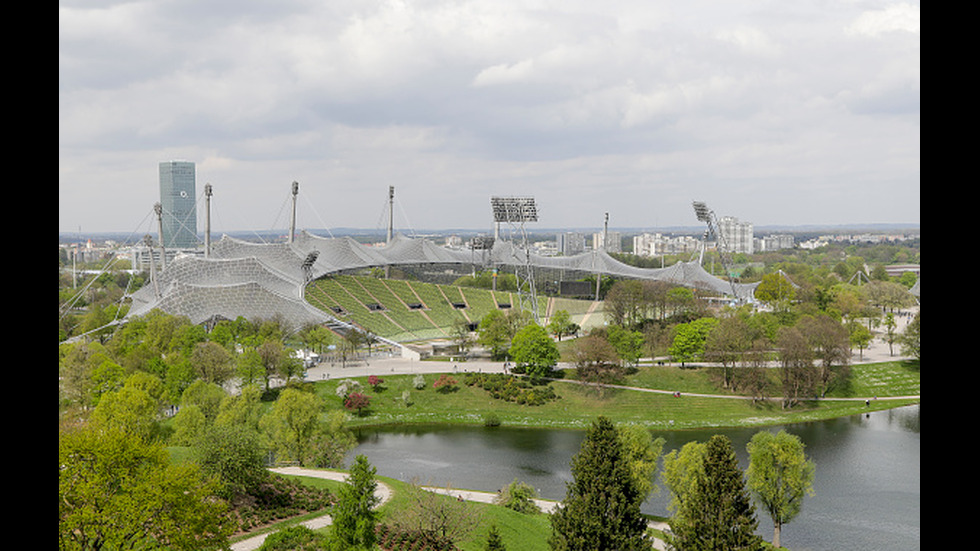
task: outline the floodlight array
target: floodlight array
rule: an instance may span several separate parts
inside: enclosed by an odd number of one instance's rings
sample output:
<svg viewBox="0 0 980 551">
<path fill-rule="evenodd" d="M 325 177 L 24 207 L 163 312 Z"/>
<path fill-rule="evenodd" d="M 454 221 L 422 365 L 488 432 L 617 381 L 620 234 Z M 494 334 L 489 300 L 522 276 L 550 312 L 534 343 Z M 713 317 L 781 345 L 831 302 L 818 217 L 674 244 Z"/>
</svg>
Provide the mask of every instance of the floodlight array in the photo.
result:
<svg viewBox="0 0 980 551">
<path fill-rule="evenodd" d="M 491 197 L 491 205 L 495 222 L 537 222 L 537 211 L 535 201 L 533 197 Z"/>
<path fill-rule="evenodd" d="M 710 222 L 710 211 L 705 203 L 699 201 L 695 201 L 692 203 L 695 211 L 696 216 L 699 221 L 706 222 Z"/>
<path fill-rule="evenodd" d="M 495 241 L 495 237 L 484 235 L 478 235 L 473 237 L 471 241 L 471 248 L 475 250 L 491 250 L 493 247 Z"/>
</svg>

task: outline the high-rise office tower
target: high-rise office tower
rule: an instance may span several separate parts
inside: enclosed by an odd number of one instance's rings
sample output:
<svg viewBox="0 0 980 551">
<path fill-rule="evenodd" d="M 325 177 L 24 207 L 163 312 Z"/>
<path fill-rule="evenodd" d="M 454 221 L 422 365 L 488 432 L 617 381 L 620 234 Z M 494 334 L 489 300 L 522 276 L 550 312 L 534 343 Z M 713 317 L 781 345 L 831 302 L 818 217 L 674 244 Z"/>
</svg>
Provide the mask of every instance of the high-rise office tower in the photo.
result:
<svg viewBox="0 0 980 551">
<path fill-rule="evenodd" d="M 186 161 L 166 161 L 159 163 L 160 191 L 160 201 L 163 211 L 162 230 L 165 248 L 194 248 L 198 245 L 196 226 L 196 186 L 195 163 Z"/>
</svg>

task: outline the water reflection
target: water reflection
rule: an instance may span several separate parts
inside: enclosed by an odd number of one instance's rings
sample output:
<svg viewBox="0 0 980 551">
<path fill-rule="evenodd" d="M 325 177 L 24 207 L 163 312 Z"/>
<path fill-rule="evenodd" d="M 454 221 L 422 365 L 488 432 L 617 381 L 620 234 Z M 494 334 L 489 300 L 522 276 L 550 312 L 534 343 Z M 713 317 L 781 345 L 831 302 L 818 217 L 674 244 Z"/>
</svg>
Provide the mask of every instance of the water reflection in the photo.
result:
<svg viewBox="0 0 980 551">
<path fill-rule="evenodd" d="M 783 429 L 802 438 L 808 457 L 816 463 L 815 495 L 806 499 L 799 517 L 783 527 L 782 542 L 795 551 L 859 548 L 866 550 L 919 549 L 919 405 L 818 422 L 795 424 L 759 429 L 719 429 L 657 432 L 665 439 L 665 454 L 693 440 L 705 441 L 715 434 L 724 434 L 732 440 L 741 468 L 748 467 L 747 443 L 758 430 L 776 431 Z M 359 435 L 359 446 L 349 455 L 365 454 L 382 475 L 405 480 L 417 479 L 428 484 L 488 491 L 495 491 L 517 479 L 536 487 L 543 498 L 561 500 L 565 495 L 566 483 L 572 480 L 569 464 L 584 438 L 584 431 L 535 429 L 429 426 L 363 430 Z M 669 491 L 662 489 L 651 496 L 641 509 L 646 513 L 668 516 Z M 759 533 L 770 541 L 773 527 L 764 512 L 758 511 Z"/>
</svg>

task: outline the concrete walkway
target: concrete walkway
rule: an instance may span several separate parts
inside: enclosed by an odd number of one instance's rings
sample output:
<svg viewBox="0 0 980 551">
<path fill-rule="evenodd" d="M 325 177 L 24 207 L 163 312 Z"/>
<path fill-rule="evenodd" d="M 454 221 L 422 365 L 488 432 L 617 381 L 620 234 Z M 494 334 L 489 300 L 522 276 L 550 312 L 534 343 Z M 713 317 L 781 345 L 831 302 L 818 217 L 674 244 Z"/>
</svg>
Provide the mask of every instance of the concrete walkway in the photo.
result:
<svg viewBox="0 0 980 551">
<path fill-rule="evenodd" d="M 492 503 L 497 495 L 496 493 L 467 490 L 450 489 L 434 487 L 423 487 L 423 489 L 434 492 L 459 498 L 463 500 L 486 503 Z M 550 500 L 534 499 L 535 504 L 540 508 L 543 513 L 551 514 L 560 502 Z M 670 527 L 667 523 L 658 521 L 649 521 L 648 526 L 657 530 L 664 531 Z M 666 549 L 666 544 L 662 541 L 655 538 L 653 548 L 661 551 Z"/>
<path fill-rule="evenodd" d="M 313 477 L 345 482 L 348 476 L 346 472 L 333 471 L 295 467 L 271 468 L 271 472 L 286 475 Z M 262 545 L 268 535 L 274 532 L 270 532 L 252 537 L 235 543 L 231 545 L 232 551 L 254 551 Z M 314 530 L 330 525 L 332 521 L 331 515 L 324 515 L 301 523 L 302 525 Z M 380 500 L 379 506 L 388 501 L 392 495 L 392 491 L 390 487 L 378 480 L 377 484 L 376 495 Z"/>
<path fill-rule="evenodd" d="M 270 468 L 271 472 L 284 475 L 313 477 L 345 482 L 347 478 L 346 472 L 296 467 Z M 497 493 L 434 487 L 422 487 L 423 489 L 469 501 L 485 503 L 493 503 Z M 262 544 L 268 535 L 274 532 L 270 532 L 252 537 L 235 543 L 231 545 L 232 551 L 256 551 Z M 329 514 L 302 522 L 302 525 L 314 530 L 330 525 L 332 520 Z M 392 489 L 379 480 L 376 493 L 380 500 L 379 506 L 389 500 L 392 496 Z M 551 514 L 559 502 L 551 500 L 535 499 L 536 504 L 544 513 Z M 662 531 L 668 528 L 667 523 L 656 521 L 650 521 L 649 526 Z M 655 538 L 654 549 L 665 550 L 667 546 L 661 541 Z"/>
</svg>

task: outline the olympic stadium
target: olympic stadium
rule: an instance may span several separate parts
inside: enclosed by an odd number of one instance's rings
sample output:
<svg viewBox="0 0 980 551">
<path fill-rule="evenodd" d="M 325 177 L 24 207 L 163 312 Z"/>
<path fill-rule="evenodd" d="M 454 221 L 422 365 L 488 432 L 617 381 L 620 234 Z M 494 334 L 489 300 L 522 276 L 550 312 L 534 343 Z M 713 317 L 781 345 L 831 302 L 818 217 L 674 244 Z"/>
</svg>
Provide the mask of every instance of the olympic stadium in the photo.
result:
<svg viewBox="0 0 980 551">
<path fill-rule="evenodd" d="M 756 284 L 742 284 L 710 275 L 697 259 L 658 269 L 637 268 L 616 260 L 602 248 L 569 256 L 541 256 L 529 251 L 526 239 L 486 239 L 480 249 L 462 250 L 440 246 L 427 239 L 389 233 L 384 246 L 367 246 L 350 237 L 320 237 L 305 231 L 295 232 L 295 210 L 288 243 L 256 243 L 225 236 L 212 245 L 207 235 L 204 255 L 179 255 L 159 270 L 151 270 L 151 281 L 130 295 L 130 309 L 120 323 L 158 309 L 171 315 L 186 316 L 193 324 L 208 324 L 220 320 L 281 318 L 296 328 L 309 324 L 325 324 L 336 331 L 367 330 L 393 344 L 440 334 L 413 329 L 386 314 L 384 305 L 396 302 L 433 319 L 442 308 L 460 309 L 467 322 L 478 322 L 477 315 L 491 307 L 529 307 L 524 301 L 527 289 L 505 295 L 490 293 L 490 299 L 461 291 L 442 291 L 423 297 L 421 289 L 387 280 L 373 291 L 342 277 L 373 268 L 391 268 L 489 267 L 517 273 L 522 284 L 530 284 L 530 295 L 535 302 L 534 275 L 559 273 L 572 278 L 593 274 L 622 278 L 661 281 L 698 290 L 735 301 L 751 301 Z M 323 288 L 346 280 L 346 294 L 361 293 L 357 302 L 378 312 L 377 319 L 390 323 L 385 331 L 373 331 L 352 320 L 341 301 L 324 298 Z M 391 293 L 386 301 L 376 295 Z M 430 319 L 430 325 L 438 328 L 440 324 Z M 498 220 L 515 221 L 505 216 Z"/>
</svg>

